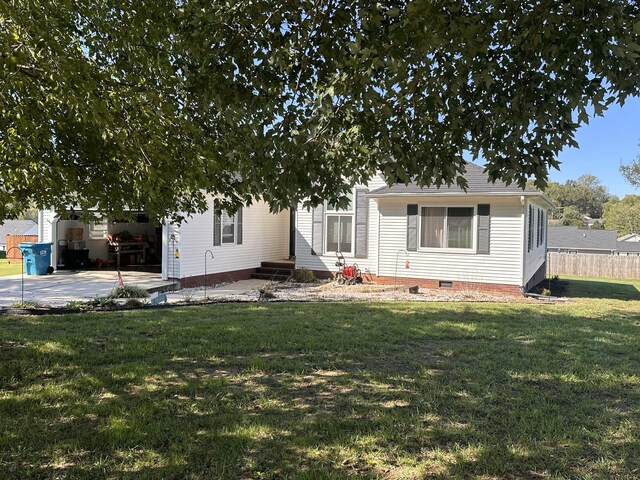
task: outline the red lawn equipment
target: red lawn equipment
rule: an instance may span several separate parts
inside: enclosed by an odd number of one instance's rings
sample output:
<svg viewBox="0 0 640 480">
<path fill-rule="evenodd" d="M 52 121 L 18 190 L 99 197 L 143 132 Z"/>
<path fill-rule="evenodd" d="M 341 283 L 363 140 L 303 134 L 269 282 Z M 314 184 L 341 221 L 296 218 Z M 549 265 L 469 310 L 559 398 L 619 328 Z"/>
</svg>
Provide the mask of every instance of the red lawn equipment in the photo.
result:
<svg viewBox="0 0 640 480">
<path fill-rule="evenodd" d="M 336 280 L 341 286 L 346 284 L 350 285 L 359 284 L 363 282 L 363 280 L 361 276 L 361 272 L 357 264 L 349 265 L 346 264 L 346 260 L 341 252 L 335 252 L 338 260 L 335 264 L 339 269 L 336 275 Z"/>
</svg>

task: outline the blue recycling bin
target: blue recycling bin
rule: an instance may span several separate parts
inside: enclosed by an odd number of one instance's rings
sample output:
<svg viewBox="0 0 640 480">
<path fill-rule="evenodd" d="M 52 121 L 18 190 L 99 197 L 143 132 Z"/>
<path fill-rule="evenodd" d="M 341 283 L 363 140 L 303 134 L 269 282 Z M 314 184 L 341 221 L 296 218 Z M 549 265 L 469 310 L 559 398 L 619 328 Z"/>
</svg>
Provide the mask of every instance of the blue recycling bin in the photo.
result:
<svg viewBox="0 0 640 480">
<path fill-rule="evenodd" d="M 50 273 L 49 268 L 51 265 L 51 260 L 52 242 L 23 242 L 18 244 L 23 256 L 24 269 L 27 275 L 45 275 Z"/>
</svg>

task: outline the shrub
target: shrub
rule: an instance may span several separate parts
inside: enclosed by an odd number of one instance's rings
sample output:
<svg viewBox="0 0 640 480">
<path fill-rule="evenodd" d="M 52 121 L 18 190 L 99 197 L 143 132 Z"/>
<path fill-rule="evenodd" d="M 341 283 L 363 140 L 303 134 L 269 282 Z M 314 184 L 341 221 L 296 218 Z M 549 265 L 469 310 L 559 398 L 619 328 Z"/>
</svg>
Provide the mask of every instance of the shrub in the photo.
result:
<svg viewBox="0 0 640 480">
<path fill-rule="evenodd" d="M 27 300 L 23 302 L 15 302 L 9 305 L 10 309 L 11 308 L 36 309 L 43 308 L 40 304 L 34 301 L 28 300 Z"/>
<path fill-rule="evenodd" d="M 314 283 L 317 279 L 313 271 L 306 268 L 302 268 L 298 269 L 294 269 L 292 277 L 295 282 L 302 283 Z"/>
<path fill-rule="evenodd" d="M 135 286 L 126 286 L 124 287 L 118 287 L 113 290 L 107 298 L 109 299 L 124 298 L 145 298 L 149 297 L 149 293 L 145 289 Z"/>
</svg>

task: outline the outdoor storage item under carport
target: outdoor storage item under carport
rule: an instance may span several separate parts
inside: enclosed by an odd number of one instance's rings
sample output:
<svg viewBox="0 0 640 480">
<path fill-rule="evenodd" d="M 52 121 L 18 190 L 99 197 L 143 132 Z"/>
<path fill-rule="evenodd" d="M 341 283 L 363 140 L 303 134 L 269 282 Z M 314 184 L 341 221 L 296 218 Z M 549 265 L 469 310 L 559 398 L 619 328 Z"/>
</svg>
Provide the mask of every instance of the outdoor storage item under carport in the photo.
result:
<svg viewBox="0 0 640 480">
<path fill-rule="evenodd" d="M 37 243 L 39 242 L 24 242 L 19 244 L 19 247 L 23 256 L 24 269 L 27 275 L 44 275 L 52 272 L 51 263 L 51 251 L 53 243 L 49 242 Z"/>
</svg>

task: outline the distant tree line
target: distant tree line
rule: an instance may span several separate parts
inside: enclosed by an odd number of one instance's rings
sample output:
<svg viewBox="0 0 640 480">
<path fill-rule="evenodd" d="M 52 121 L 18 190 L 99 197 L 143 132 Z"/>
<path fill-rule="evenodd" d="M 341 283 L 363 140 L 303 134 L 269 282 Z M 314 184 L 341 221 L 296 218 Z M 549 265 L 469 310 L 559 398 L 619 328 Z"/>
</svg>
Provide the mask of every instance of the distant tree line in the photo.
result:
<svg viewBox="0 0 640 480">
<path fill-rule="evenodd" d="M 627 195 L 622 199 L 610 194 L 607 189 L 595 175 L 585 174 L 574 180 L 569 180 L 564 183 L 550 182 L 545 192 L 556 207 L 550 220 L 554 223 L 560 225 L 572 225 L 582 227 L 588 226 L 585 217 L 589 217 L 596 220 L 588 227 L 594 229 L 605 229 L 617 230 L 620 235 L 640 232 L 640 195 Z M 640 156 L 630 164 L 622 166 L 620 170 L 624 177 L 633 185 L 640 186 Z"/>
</svg>

